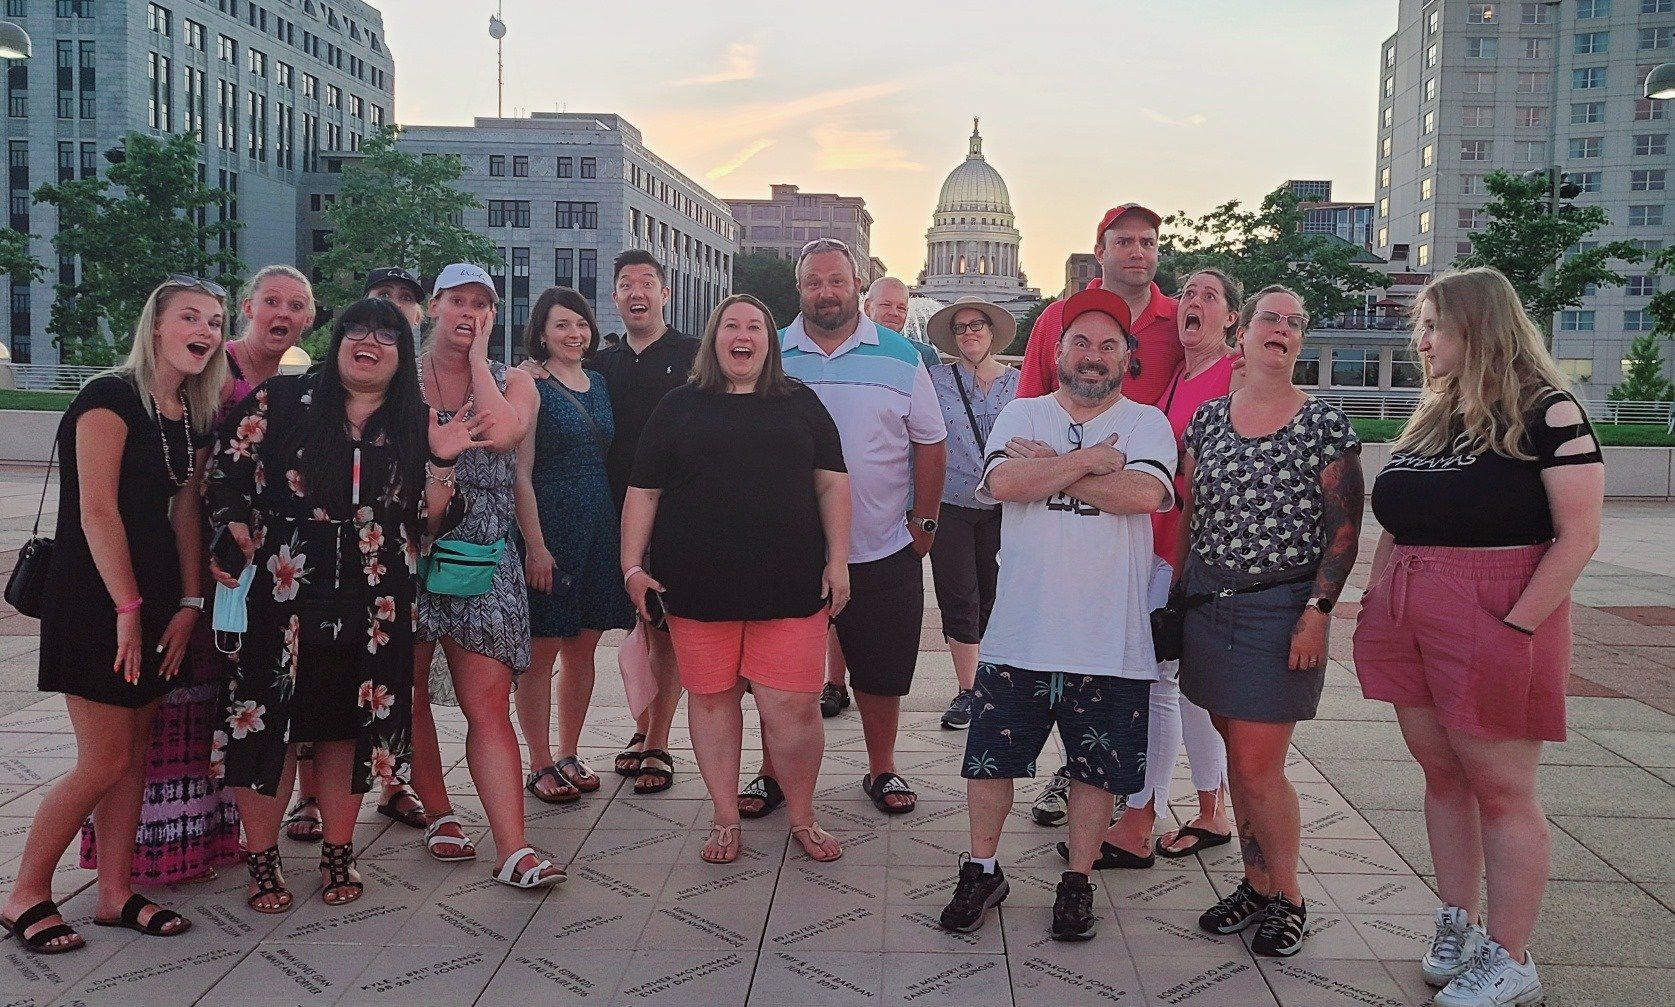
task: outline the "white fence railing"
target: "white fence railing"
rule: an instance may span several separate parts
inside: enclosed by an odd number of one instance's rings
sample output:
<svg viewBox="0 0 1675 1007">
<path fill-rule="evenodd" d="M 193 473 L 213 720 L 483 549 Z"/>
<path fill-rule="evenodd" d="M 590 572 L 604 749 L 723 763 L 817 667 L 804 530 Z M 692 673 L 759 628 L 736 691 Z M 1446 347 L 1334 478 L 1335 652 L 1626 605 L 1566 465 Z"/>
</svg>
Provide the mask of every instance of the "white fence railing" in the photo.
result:
<svg viewBox="0 0 1675 1007">
<path fill-rule="evenodd" d="M 75 391 L 105 368 L 56 364 L 23 364 L 7 362 L 0 364 L 0 387 L 14 387 L 19 389 Z"/>
</svg>

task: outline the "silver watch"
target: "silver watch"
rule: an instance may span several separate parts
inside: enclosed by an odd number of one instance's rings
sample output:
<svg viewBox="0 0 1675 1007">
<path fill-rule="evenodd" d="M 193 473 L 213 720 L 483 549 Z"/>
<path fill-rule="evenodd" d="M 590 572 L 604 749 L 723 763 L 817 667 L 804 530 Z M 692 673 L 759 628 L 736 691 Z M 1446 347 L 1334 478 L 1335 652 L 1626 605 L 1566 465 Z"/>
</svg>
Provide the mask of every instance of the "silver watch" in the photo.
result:
<svg viewBox="0 0 1675 1007">
<path fill-rule="evenodd" d="M 199 596 L 197 597 L 183 597 L 180 601 L 180 607 L 194 609 L 201 612 L 205 610 L 206 606 L 206 598 Z"/>
</svg>

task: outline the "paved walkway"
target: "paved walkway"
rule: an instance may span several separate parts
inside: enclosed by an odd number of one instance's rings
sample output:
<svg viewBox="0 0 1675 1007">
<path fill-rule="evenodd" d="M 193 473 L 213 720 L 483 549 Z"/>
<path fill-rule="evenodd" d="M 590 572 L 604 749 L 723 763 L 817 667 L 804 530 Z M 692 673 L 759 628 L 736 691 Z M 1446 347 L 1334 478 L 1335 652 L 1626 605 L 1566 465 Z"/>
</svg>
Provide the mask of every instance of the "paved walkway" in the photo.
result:
<svg viewBox="0 0 1675 1007">
<path fill-rule="evenodd" d="M 1236 881 L 1236 847 L 1144 872 L 1108 872 L 1096 879 L 1104 921 L 1099 938 L 1084 945 L 1054 944 L 1046 935 L 1062 831 L 1037 828 L 1024 815 L 1038 785 L 1025 786 L 1001 851 L 1014 894 L 979 934 L 953 937 L 935 928 L 966 833 L 957 761 L 964 736 L 938 730 L 936 716 L 954 685 L 931 615 L 902 745 L 902 770 L 922 793 L 918 814 L 885 820 L 860 795 L 865 754 L 854 710 L 827 724 L 828 750 L 819 790 L 820 820 L 846 843 L 846 856 L 833 866 L 810 863 L 786 838 L 784 814 L 745 826 L 745 856 L 728 868 L 697 860 L 709 818 L 683 726 L 673 737 L 679 782 L 667 795 L 641 799 L 608 772 L 610 754 L 630 732 L 611 645 L 601 649 L 597 697 L 583 752 L 607 777 L 604 791 L 570 807 L 529 803 L 530 841 L 569 863 L 570 882 L 546 894 L 510 893 L 487 880 L 489 842 L 478 864 L 448 867 L 428 860 L 413 832 L 364 810 L 356 838 L 369 891 L 356 905 L 332 910 L 318 900 L 313 848 L 282 841 L 300 904 L 286 917 L 261 916 L 245 908 L 243 871 L 231 868 L 216 882 L 150 893 L 196 920 L 191 933 L 167 942 L 90 926 L 93 875 L 63 862 L 58 897 L 90 941 L 87 951 L 47 959 L 0 947 L 0 1004 L 627 1004 L 924 1004 L 1405 1005 L 1429 998 L 1417 970 L 1435 903 L 1420 811 L 1420 776 L 1406 755 L 1388 707 L 1362 700 L 1347 664 L 1350 622 L 1338 622 L 1322 718 L 1299 729 L 1290 771 L 1303 800 L 1305 889 L 1314 932 L 1303 954 L 1286 962 L 1253 959 L 1240 940 L 1198 933 L 1195 916 Z M 1534 950 L 1554 1004 L 1675 1004 L 1675 975 L 1666 952 L 1675 900 L 1675 506 L 1611 504 L 1603 549 L 1580 585 L 1571 741 L 1549 747 L 1540 783 L 1553 831 L 1554 877 Z M 34 693 L 35 623 L 0 607 L 0 889 L 9 888 L 31 813 L 74 753 L 61 698 Z M 0 571 L 8 569 L 33 517 L 39 474 L 0 470 Z M 463 721 L 445 708 L 438 715 L 455 804 L 479 835 L 484 821 L 463 763 Z M 1176 814 L 1191 815 L 1190 783 L 1178 773 Z"/>
</svg>

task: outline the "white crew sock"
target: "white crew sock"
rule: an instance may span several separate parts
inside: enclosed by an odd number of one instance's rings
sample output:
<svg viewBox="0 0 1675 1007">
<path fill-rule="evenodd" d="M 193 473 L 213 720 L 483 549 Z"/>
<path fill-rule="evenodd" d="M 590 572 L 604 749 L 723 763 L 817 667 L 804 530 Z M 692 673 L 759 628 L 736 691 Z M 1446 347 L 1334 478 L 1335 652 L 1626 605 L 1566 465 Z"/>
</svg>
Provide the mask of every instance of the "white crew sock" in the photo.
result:
<svg viewBox="0 0 1675 1007">
<path fill-rule="evenodd" d="M 985 874 L 993 874 L 997 870 L 998 864 L 998 857 L 983 858 L 969 857 L 969 862 L 982 866 Z"/>
</svg>

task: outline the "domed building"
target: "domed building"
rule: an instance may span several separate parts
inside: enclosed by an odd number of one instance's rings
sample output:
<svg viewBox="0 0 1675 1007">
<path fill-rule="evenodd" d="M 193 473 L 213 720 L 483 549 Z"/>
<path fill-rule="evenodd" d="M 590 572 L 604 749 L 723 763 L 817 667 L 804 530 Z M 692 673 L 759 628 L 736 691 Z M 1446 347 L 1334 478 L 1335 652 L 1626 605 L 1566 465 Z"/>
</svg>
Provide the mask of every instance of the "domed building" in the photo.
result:
<svg viewBox="0 0 1675 1007">
<path fill-rule="evenodd" d="M 1020 234 L 1016 227 L 1009 192 L 1003 177 L 984 157 L 978 122 L 975 118 L 967 158 L 948 175 L 942 186 L 927 237 L 927 256 L 914 293 L 947 304 L 962 296 L 976 295 L 1001 305 L 1018 317 L 1025 315 L 1040 299 L 1039 290 L 1029 287 L 1019 259 Z"/>
</svg>

